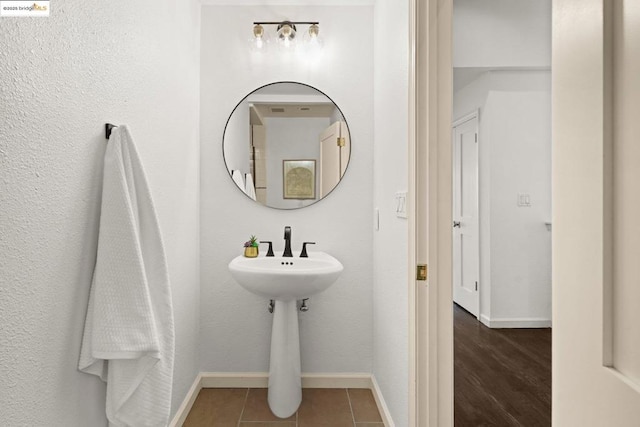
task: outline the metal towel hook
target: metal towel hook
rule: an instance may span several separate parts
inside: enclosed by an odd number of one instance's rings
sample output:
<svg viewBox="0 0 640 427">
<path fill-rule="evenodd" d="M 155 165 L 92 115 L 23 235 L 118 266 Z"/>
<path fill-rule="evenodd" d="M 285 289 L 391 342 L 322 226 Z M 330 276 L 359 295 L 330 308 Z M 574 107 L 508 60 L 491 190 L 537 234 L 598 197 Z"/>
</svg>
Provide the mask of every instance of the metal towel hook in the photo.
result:
<svg viewBox="0 0 640 427">
<path fill-rule="evenodd" d="M 106 123 L 105 126 L 105 136 L 108 141 L 109 139 L 113 128 L 117 127 L 117 126 L 110 123 Z"/>
</svg>

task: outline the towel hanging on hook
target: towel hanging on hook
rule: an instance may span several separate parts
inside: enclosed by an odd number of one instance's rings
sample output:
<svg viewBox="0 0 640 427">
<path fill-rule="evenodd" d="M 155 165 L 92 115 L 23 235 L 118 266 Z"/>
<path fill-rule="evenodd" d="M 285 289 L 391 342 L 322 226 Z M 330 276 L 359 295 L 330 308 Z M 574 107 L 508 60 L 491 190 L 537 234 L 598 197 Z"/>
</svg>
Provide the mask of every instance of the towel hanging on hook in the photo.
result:
<svg viewBox="0 0 640 427">
<path fill-rule="evenodd" d="M 157 216 L 142 163 L 128 128 L 123 123 L 113 135 L 114 139 L 105 146 L 98 245 L 78 367 L 82 372 L 98 376 L 106 383 L 106 413 L 110 426 L 167 426 L 169 421 L 175 348 L 175 334 L 170 284 L 167 269 L 165 251 Z"/>
<path fill-rule="evenodd" d="M 106 123 L 105 126 L 105 136 L 108 141 L 110 136 L 113 128 L 117 127 L 117 126 L 110 123 Z"/>
</svg>

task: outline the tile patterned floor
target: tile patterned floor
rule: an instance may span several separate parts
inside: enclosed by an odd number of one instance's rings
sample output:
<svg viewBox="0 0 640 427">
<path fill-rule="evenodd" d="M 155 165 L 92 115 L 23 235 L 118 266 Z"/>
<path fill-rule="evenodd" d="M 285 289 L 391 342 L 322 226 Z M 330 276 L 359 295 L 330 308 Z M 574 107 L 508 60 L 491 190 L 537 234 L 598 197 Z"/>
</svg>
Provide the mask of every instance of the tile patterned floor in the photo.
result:
<svg viewBox="0 0 640 427">
<path fill-rule="evenodd" d="M 236 389 L 202 389 L 199 394 L 183 426 L 188 427 L 384 427 L 371 391 L 367 389 L 303 389 L 302 402 L 296 414 L 286 419 L 281 419 L 272 414 L 267 404 L 267 389 Z"/>
</svg>

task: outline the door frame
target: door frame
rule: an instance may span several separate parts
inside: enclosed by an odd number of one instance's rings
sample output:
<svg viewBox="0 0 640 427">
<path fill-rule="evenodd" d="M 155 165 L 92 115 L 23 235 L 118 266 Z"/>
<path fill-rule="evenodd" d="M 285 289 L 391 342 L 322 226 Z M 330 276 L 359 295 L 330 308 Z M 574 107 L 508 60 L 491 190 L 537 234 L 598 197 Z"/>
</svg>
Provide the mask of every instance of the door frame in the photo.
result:
<svg viewBox="0 0 640 427">
<path fill-rule="evenodd" d="M 615 137 L 612 121 L 616 87 L 615 80 L 616 21 L 621 18 L 614 4 L 605 0 L 553 1 L 552 48 L 553 78 L 555 85 L 552 93 L 553 115 L 552 137 L 563 144 L 553 143 L 553 282 L 563 284 L 553 287 L 552 425 L 636 425 L 640 410 L 637 401 L 640 390 L 610 365 L 612 228 L 611 198 L 613 189 L 611 152 Z M 410 272 L 417 262 L 428 264 L 430 272 L 427 283 L 409 279 L 410 293 L 410 426 L 453 427 L 453 348 L 451 281 L 451 235 L 448 231 L 451 219 L 451 154 L 444 145 L 450 145 L 452 0 L 410 0 L 410 84 L 409 205 L 411 209 L 409 235 Z M 574 305 L 575 293 L 589 288 L 588 302 Z M 575 340 L 569 339 L 578 329 L 580 333 Z M 575 247 L 590 249 L 576 252 Z M 574 218 L 582 216 L 579 224 Z"/>
<path fill-rule="evenodd" d="M 409 279 L 409 425 L 421 427 L 453 427 L 453 309 L 452 286 L 452 160 L 451 137 L 452 109 L 452 22 L 453 0 L 410 0 L 409 38 L 410 42 L 408 182 L 409 242 L 409 272 L 415 271 L 417 263 L 428 265 L 427 281 L 418 281 L 412 273 Z"/>
<path fill-rule="evenodd" d="M 481 320 L 481 296 L 482 284 L 480 280 L 480 271 L 481 267 L 480 258 L 480 251 L 481 247 L 480 243 L 480 149 L 479 120 L 480 118 L 479 109 L 476 109 L 453 121 L 451 128 L 452 153 L 455 153 L 455 144 L 454 137 L 455 135 L 454 128 L 474 119 L 476 120 L 475 132 L 476 136 L 476 187 L 475 189 L 477 198 L 476 201 L 476 219 L 477 241 L 477 252 L 478 256 L 476 260 L 477 284 L 476 298 L 477 300 L 477 319 Z M 452 195 L 455 200 L 455 186 L 452 182 Z M 453 161 L 455 161 L 452 156 L 452 177 L 456 167 L 453 167 Z M 453 275 L 452 277 L 452 293 L 453 291 Z M 452 216 L 452 221 L 455 214 L 453 211 Z M 452 254 L 452 266 L 454 260 Z"/>
</svg>

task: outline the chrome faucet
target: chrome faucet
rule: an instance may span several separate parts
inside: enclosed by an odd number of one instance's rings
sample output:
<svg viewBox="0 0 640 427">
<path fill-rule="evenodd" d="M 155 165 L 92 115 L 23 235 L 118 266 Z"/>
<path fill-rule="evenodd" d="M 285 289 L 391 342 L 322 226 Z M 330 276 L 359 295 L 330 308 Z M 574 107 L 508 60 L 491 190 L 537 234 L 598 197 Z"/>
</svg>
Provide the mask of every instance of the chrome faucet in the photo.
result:
<svg viewBox="0 0 640 427">
<path fill-rule="evenodd" d="M 283 255 L 283 257 L 293 257 L 291 249 L 291 227 L 289 226 L 285 226 L 284 235 L 285 243 L 285 247 Z"/>
</svg>

